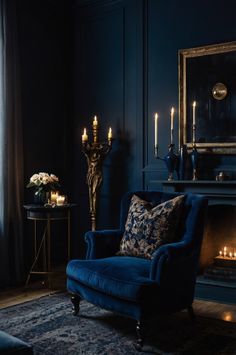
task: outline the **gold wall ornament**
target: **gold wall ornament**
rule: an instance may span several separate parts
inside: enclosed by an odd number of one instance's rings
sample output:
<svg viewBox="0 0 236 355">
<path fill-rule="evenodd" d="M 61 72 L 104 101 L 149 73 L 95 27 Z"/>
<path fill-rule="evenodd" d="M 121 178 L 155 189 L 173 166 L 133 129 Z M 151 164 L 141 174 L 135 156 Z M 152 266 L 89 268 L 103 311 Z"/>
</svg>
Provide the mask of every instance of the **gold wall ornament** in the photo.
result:
<svg viewBox="0 0 236 355">
<path fill-rule="evenodd" d="M 87 161 L 88 168 L 87 175 L 87 181 L 89 193 L 89 204 L 91 219 L 91 227 L 93 231 L 96 230 L 96 217 L 97 211 L 98 193 L 101 187 L 103 179 L 102 169 L 104 160 L 110 151 L 112 147 L 112 131 L 109 127 L 108 138 L 107 142 L 98 142 L 98 121 L 95 115 L 93 123 L 93 142 L 88 142 L 88 137 L 87 132 L 85 127 L 84 132 L 82 136 L 82 150 L 86 157 Z"/>
<path fill-rule="evenodd" d="M 225 84 L 218 82 L 220 83 L 217 83 L 213 86 L 212 91 L 212 96 L 215 98 L 213 99 L 219 100 L 223 100 L 226 96 L 228 91 L 226 86 L 225 85 Z"/>
</svg>

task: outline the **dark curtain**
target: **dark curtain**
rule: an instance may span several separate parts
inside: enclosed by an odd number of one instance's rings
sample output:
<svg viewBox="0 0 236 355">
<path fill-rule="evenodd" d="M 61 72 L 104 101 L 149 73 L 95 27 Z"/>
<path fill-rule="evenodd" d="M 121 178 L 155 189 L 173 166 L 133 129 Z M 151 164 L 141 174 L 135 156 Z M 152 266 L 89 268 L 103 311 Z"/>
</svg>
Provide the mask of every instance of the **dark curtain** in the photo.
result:
<svg viewBox="0 0 236 355">
<path fill-rule="evenodd" d="M 24 278 L 23 249 L 23 213 L 22 209 L 24 188 L 23 169 L 23 155 L 20 98 L 20 80 L 18 51 L 17 30 L 16 1 L 12 0 L 0 0 L 0 20 L 1 24 L 0 31 L 0 128 L 1 135 L 0 140 L 0 245 L 0 287 L 12 286 L 21 283 Z"/>
</svg>

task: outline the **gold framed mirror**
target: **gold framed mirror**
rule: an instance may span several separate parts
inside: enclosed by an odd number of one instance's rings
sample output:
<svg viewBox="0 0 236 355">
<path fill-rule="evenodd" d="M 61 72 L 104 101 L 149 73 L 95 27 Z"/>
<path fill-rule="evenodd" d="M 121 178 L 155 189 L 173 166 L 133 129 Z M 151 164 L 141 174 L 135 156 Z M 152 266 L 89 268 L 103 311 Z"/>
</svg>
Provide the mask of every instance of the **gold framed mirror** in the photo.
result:
<svg viewBox="0 0 236 355">
<path fill-rule="evenodd" d="M 196 147 L 201 152 L 211 153 L 232 154 L 236 154 L 236 41 L 213 45 L 179 50 L 178 57 L 179 85 L 179 138 L 180 146 L 186 144 L 188 149 L 192 149 L 193 143 L 193 124 L 195 120 Z M 192 106 L 195 101 L 195 107 Z"/>
</svg>

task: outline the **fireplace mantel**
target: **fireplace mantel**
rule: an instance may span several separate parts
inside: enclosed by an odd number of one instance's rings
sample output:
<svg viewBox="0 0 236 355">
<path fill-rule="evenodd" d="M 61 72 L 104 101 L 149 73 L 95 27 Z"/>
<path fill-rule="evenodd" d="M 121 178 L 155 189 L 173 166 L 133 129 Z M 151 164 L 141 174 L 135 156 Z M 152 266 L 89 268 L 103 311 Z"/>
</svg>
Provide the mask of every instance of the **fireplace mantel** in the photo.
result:
<svg viewBox="0 0 236 355">
<path fill-rule="evenodd" d="M 189 180 L 181 180 L 171 181 L 164 180 L 160 181 L 152 181 L 152 183 L 161 184 L 163 187 L 163 191 L 168 192 L 189 192 L 201 194 L 207 196 L 209 205 L 221 205 L 223 204 L 236 206 L 236 181 L 219 181 L 199 180 L 195 181 Z"/>
</svg>

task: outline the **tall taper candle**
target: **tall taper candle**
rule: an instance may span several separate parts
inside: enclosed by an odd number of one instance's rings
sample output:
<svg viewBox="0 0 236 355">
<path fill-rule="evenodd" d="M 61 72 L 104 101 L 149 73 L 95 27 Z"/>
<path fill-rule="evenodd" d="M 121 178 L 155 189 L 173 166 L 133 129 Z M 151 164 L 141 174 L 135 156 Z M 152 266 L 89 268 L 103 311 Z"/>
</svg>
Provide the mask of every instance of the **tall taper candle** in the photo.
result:
<svg viewBox="0 0 236 355">
<path fill-rule="evenodd" d="M 196 101 L 194 101 L 192 105 L 193 109 L 192 116 L 193 121 L 192 122 L 193 126 L 192 128 L 193 135 L 192 139 L 194 144 L 196 141 Z"/>
<path fill-rule="evenodd" d="M 154 132 L 155 137 L 154 141 L 155 147 L 157 146 L 158 142 L 158 115 L 159 114 L 155 113 L 154 118 L 154 125 L 155 123 Z"/>
<path fill-rule="evenodd" d="M 171 144 L 173 144 L 173 137 L 174 123 L 174 107 L 172 107 L 171 110 Z"/>
<path fill-rule="evenodd" d="M 192 105 L 193 109 L 193 125 L 197 124 L 196 123 L 196 117 L 195 115 L 196 111 L 195 113 L 196 107 L 196 101 L 194 101 Z"/>
</svg>

